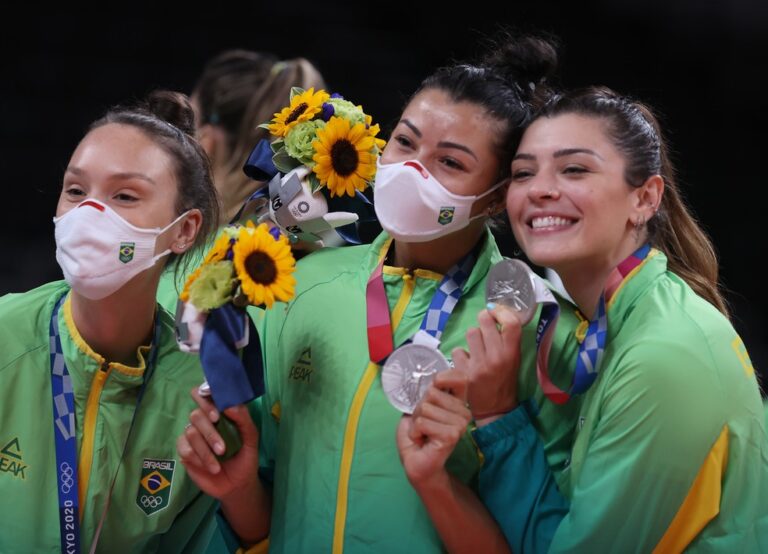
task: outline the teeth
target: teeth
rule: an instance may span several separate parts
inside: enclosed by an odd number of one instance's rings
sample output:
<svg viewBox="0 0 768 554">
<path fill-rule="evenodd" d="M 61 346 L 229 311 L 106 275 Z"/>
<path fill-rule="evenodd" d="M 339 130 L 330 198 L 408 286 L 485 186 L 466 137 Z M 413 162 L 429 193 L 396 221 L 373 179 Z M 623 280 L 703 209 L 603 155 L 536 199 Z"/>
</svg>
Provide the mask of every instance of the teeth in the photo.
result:
<svg viewBox="0 0 768 554">
<path fill-rule="evenodd" d="M 571 220 L 559 217 L 548 216 L 546 217 L 538 217 L 533 219 L 531 224 L 534 229 L 540 228 L 551 227 L 557 227 L 568 226 L 573 223 Z"/>
</svg>

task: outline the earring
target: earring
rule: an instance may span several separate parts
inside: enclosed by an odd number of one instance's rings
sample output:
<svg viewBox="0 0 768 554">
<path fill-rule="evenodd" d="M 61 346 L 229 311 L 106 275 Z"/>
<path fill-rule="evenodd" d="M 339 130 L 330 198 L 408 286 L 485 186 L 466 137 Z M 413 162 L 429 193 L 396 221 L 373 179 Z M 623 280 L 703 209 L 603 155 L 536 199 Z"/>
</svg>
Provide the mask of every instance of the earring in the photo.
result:
<svg viewBox="0 0 768 554">
<path fill-rule="evenodd" d="M 186 243 L 180 243 L 176 246 L 180 249 L 185 249 L 187 245 Z"/>
<path fill-rule="evenodd" d="M 642 239 L 641 233 L 643 228 L 645 224 L 645 217 L 640 215 L 634 223 L 634 230 L 636 237 L 636 241 L 639 245 Z"/>
</svg>

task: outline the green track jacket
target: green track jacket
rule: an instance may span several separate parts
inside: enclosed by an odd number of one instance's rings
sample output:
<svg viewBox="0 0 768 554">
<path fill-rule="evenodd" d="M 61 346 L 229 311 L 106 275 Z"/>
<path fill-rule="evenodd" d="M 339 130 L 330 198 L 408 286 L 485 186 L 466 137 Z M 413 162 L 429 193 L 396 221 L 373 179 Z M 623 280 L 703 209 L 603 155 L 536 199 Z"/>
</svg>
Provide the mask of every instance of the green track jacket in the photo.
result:
<svg viewBox="0 0 768 554">
<path fill-rule="evenodd" d="M 139 348 L 140 368 L 106 362 L 85 343 L 73 324 L 69 300 L 58 311 L 62 346 L 75 394 L 81 517 L 81 551 L 87 552 L 105 505 L 110 484 L 120 466 L 97 551 L 110 553 L 203 552 L 214 526 L 214 501 L 202 494 L 187 475 L 176 454 L 176 439 L 183 431 L 190 411 L 196 407 L 188 392 L 204 378 L 197 358 L 177 351 L 171 317 L 162 308 L 157 312 L 163 323 L 155 371 L 147 387 L 123 462 L 119 463 L 142 381 L 147 347 Z M 52 412 L 49 325 L 54 303 L 69 291 L 65 282 L 53 282 L 24 294 L 13 294 L 0 298 L 0 507 L 0 551 L 4 553 L 59 553 L 60 549 L 56 464 Z"/>
<path fill-rule="evenodd" d="M 442 545 L 423 504 L 405 476 L 396 448 L 395 430 L 402 415 L 390 405 L 381 387 L 380 366 L 370 362 L 367 342 L 365 293 L 367 280 L 391 241 L 384 233 L 370 245 L 318 251 L 300 262 L 296 274 L 298 288 L 296 296 L 289 304 L 278 304 L 265 314 L 262 332 L 268 393 L 260 399 L 262 474 L 272 478 L 274 486 L 270 551 L 281 553 L 322 552 L 440 552 Z M 431 271 L 384 266 L 384 278 L 396 348 L 417 331 L 441 277 Z M 465 332 L 477 323 L 477 315 L 485 306 L 485 277 L 490 266 L 501 258 L 489 232 L 479 251 L 477 262 L 464 288 L 464 292 L 442 335 L 441 351 L 448 356 L 454 347 L 466 347 Z M 482 460 L 468 434 L 455 450 L 447 468 L 460 478 L 472 484 Z M 573 414 L 553 421 L 546 447 L 556 461 L 567 450 L 578 404 L 561 408 Z M 563 336 L 572 333 L 577 318 L 571 313 L 559 328 Z M 523 365 L 533 367 L 534 348 L 524 352 Z M 526 344 L 533 344 L 533 323 L 524 330 Z M 522 384 L 524 395 L 533 393 L 535 378 Z M 553 349 L 552 359 L 561 355 Z"/>
<path fill-rule="evenodd" d="M 637 553 L 660 552 L 768 552 L 768 443 L 764 428 L 764 416 L 755 373 L 743 343 L 726 318 L 674 274 L 668 271 L 666 256 L 654 250 L 608 303 L 608 336 L 599 377 L 583 398 L 569 464 L 551 464 L 560 489 L 571 502 L 553 535 L 547 541 L 551 552 L 587 553 L 606 552 Z M 521 465 L 514 459 L 531 451 L 521 447 L 524 423 L 518 410 L 480 430 L 485 460 L 480 494 L 503 526 L 535 525 L 536 519 L 552 519 L 551 503 L 538 510 L 518 494 L 523 477 L 509 470 Z M 534 415 L 533 419 L 546 443 L 549 435 Z M 568 361 L 568 372 L 574 372 L 575 357 Z"/>
</svg>

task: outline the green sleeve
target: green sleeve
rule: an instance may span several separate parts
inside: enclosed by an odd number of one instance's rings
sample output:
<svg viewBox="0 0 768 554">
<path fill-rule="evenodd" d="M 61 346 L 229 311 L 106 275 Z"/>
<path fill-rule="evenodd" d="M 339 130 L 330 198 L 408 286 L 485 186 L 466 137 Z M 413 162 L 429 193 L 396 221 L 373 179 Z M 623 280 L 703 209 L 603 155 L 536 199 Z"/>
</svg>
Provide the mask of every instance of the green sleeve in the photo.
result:
<svg viewBox="0 0 768 554">
<path fill-rule="evenodd" d="M 474 438 L 483 455 L 483 464 L 478 481 L 478 494 L 498 524 L 513 552 L 546 552 L 558 526 L 568 510 L 568 502 L 558 489 L 546 459 L 542 443 L 532 423 L 529 412 L 537 411 L 532 402 L 525 402 L 498 420 L 473 432 Z"/>
<path fill-rule="evenodd" d="M 765 414 L 765 428 L 767 434 L 768 432 L 768 399 L 766 399 L 764 404 Z"/>
<path fill-rule="evenodd" d="M 283 323 L 286 305 L 277 302 L 272 309 L 266 310 L 251 308 L 249 312 L 259 333 L 261 343 L 263 360 L 265 391 L 264 395 L 253 401 L 249 407 L 253 419 L 259 431 L 259 474 L 265 484 L 271 488 L 273 480 L 277 431 L 280 412 L 278 383 L 277 374 L 281 361 L 281 352 L 278 339 Z"/>
<path fill-rule="evenodd" d="M 652 552 L 663 537 L 687 495 L 704 461 L 723 430 L 725 419 L 720 406 L 722 393 L 716 383 L 706 345 L 685 345 L 670 337 L 664 340 L 646 341 L 626 350 L 611 368 L 604 368 L 603 381 L 589 392 L 594 409 L 587 411 L 584 426 L 590 433 L 585 452 L 574 451 L 574 458 L 581 455 L 583 462 L 575 479 L 570 511 L 559 526 L 551 546 L 551 552 Z"/>
<path fill-rule="evenodd" d="M 186 506 L 184 510 L 178 514 L 170 528 L 162 537 L 156 550 L 158 552 L 176 552 L 188 554 L 206 552 L 207 548 L 216 529 L 216 522 L 215 515 L 217 504 L 214 499 L 200 492 L 190 504 Z"/>
</svg>

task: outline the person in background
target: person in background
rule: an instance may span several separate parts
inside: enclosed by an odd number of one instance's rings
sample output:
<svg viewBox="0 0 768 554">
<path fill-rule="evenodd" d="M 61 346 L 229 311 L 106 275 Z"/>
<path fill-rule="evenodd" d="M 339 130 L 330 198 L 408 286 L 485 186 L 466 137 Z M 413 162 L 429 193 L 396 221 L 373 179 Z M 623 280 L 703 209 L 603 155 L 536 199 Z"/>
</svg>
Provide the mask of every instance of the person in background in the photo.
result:
<svg viewBox="0 0 768 554">
<path fill-rule="evenodd" d="M 209 158 L 214 182 L 220 201 L 220 213 L 219 226 L 229 224 L 252 193 L 267 183 L 253 180 L 243 172 L 243 167 L 255 145 L 262 139 L 269 137 L 269 131 L 259 127 L 284 105 L 293 87 L 307 88 L 324 86 L 324 79 L 316 67 L 304 57 L 281 61 L 271 53 L 237 49 L 221 52 L 206 63 L 192 91 L 190 98 L 195 114 L 198 141 Z M 162 276 L 158 292 L 158 302 L 173 313 L 176 309 L 176 304 L 189 272 L 170 270 Z"/>
<path fill-rule="evenodd" d="M 207 62 L 191 93 L 190 98 L 196 115 L 198 140 L 210 158 L 214 182 L 221 202 L 221 224 L 226 224 L 233 218 L 251 193 L 263 184 L 248 178 L 243 171 L 243 166 L 254 147 L 260 140 L 269 136 L 268 131 L 259 127 L 284 105 L 293 87 L 322 89 L 325 85 L 323 77 L 312 63 L 303 58 L 280 61 L 270 53 L 244 50 L 229 50 L 219 54 Z"/>
<path fill-rule="evenodd" d="M 221 224 L 226 224 L 232 219 L 252 192 L 261 185 L 243 174 L 243 166 L 255 145 L 263 138 L 268 138 L 268 131 L 259 127 L 284 105 L 293 87 L 321 89 L 325 87 L 324 79 L 316 67 L 304 58 L 281 61 L 269 53 L 244 50 L 227 50 L 207 62 L 190 95 L 196 116 L 198 140 L 211 160 L 213 179 L 221 201 Z"/>
</svg>

